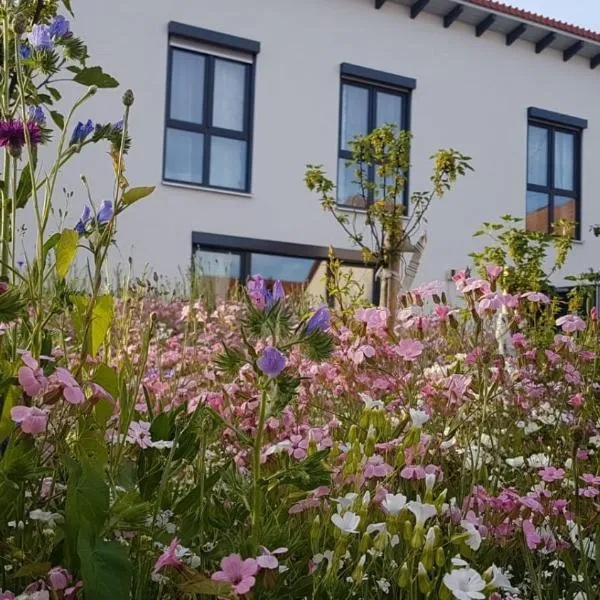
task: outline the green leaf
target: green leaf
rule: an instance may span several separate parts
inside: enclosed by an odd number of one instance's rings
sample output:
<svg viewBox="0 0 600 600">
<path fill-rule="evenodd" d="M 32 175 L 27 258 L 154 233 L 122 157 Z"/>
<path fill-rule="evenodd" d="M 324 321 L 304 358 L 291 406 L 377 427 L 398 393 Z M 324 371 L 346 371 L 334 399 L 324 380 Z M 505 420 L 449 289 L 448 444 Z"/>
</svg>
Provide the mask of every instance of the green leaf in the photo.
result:
<svg viewBox="0 0 600 600">
<path fill-rule="evenodd" d="M 16 287 L 10 288 L 7 291 L 0 295 L 0 322 L 7 323 L 12 321 L 22 315 L 26 306 L 26 302 L 21 295 L 21 290 Z"/>
<path fill-rule="evenodd" d="M 64 129 L 64 116 L 60 113 L 56 111 L 50 111 L 50 115 L 52 119 L 59 129 L 62 130 Z"/>
<path fill-rule="evenodd" d="M 60 235 L 56 248 L 56 270 L 59 278 L 64 279 L 76 255 L 79 242 L 79 235 L 75 230 L 65 229 Z"/>
<path fill-rule="evenodd" d="M 71 15 L 72 16 L 74 16 L 74 14 L 71 7 L 71 0 L 62 0 L 62 2 L 66 9 Z"/>
<path fill-rule="evenodd" d="M 101 386 L 105 390 L 114 398 L 118 397 L 119 393 L 119 388 L 118 375 L 114 369 L 103 363 L 101 363 L 95 370 L 93 378 L 93 382 Z"/>
<path fill-rule="evenodd" d="M 199 573 L 195 573 L 189 579 L 178 586 L 182 594 L 200 594 L 214 596 L 232 597 L 232 587 L 230 583 L 220 582 L 214 581 Z"/>
<path fill-rule="evenodd" d="M 14 427 L 14 423 L 11 418 L 10 412 L 13 407 L 18 404 L 22 396 L 21 388 L 17 386 L 9 386 L 8 389 L 4 395 L 1 413 L 0 416 L 0 444 L 10 433 Z"/>
<path fill-rule="evenodd" d="M 46 576 L 48 572 L 52 567 L 51 563 L 31 563 L 23 566 L 15 572 L 12 576 L 12 578 L 26 578 L 33 579 L 42 578 Z"/>
<path fill-rule="evenodd" d="M 95 85 L 99 88 L 114 88 L 119 86 L 118 81 L 111 76 L 103 72 L 102 68 L 98 65 L 93 67 L 88 67 L 81 70 L 77 73 L 73 79 L 76 82 L 88 86 Z"/>
<path fill-rule="evenodd" d="M 44 257 L 46 257 L 49 251 L 53 249 L 56 245 L 60 239 L 61 235 L 58 231 L 49 237 L 46 241 L 43 246 Z"/>
<path fill-rule="evenodd" d="M 129 600 L 130 596 L 129 592 L 132 575 L 132 567 L 129 560 L 127 548 L 116 541 L 100 541 L 92 545 L 88 537 L 80 534 L 79 543 L 79 554 L 81 561 L 81 570 L 84 586 L 86 600 Z"/>
<path fill-rule="evenodd" d="M 59 91 L 55 88 L 48 86 L 46 88 L 52 97 L 55 101 L 59 101 L 62 97 L 62 96 Z"/>
<path fill-rule="evenodd" d="M 128 189 L 123 195 L 121 200 L 124 205 L 128 206 L 148 196 L 154 192 L 156 186 L 148 186 L 144 187 L 137 187 Z"/>
<path fill-rule="evenodd" d="M 104 341 L 113 319 L 114 305 L 112 295 L 104 295 L 97 298 L 95 305 L 92 311 L 92 320 L 90 330 L 89 347 L 91 356 L 95 356 Z"/>
<path fill-rule="evenodd" d="M 30 164 L 27 164 L 23 169 L 20 176 L 16 192 L 16 204 L 17 208 L 24 208 L 32 193 L 32 184 Z"/>
</svg>

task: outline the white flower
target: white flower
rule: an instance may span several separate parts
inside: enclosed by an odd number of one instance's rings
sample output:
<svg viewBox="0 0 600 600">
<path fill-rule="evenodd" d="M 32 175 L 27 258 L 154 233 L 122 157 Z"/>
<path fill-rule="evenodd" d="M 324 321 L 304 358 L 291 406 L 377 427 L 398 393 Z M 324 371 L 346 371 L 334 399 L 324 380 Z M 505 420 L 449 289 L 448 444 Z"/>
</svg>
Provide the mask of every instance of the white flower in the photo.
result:
<svg viewBox="0 0 600 600">
<path fill-rule="evenodd" d="M 53 527 L 59 522 L 63 522 L 63 516 L 57 513 L 48 512 L 36 509 L 29 513 L 29 519 L 36 521 L 40 521 L 46 523 L 51 527 Z"/>
<path fill-rule="evenodd" d="M 518 456 L 511 458 L 507 458 L 505 462 L 511 467 L 514 468 L 519 468 L 523 466 L 525 462 L 523 456 Z"/>
<path fill-rule="evenodd" d="M 383 578 L 382 578 L 376 581 L 379 588 L 384 594 L 388 594 L 390 590 L 391 586 L 390 582 L 387 580 Z"/>
<path fill-rule="evenodd" d="M 462 520 L 461 525 L 465 531 L 469 534 L 469 538 L 466 541 L 467 546 L 469 546 L 472 550 L 476 551 L 480 548 L 482 539 L 480 534 L 476 527 L 470 522 L 466 520 Z"/>
<path fill-rule="evenodd" d="M 369 490 L 367 490 L 363 496 L 362 502 L 363 506 L 368 507 L 371 501 L 371 495 Z"/>
<path fill-rule="evenodd" d="M 406 506 L 407 498 L 402 494 L 391 494 L 387 493 L 382 503 L 383 508 L 387 512 L 392 515 L 396 515 Z"/>
<path fill-rule="evenodd" d="M 542 468 L 550 466 L 550 460 L 548 456 L 542 453 L 537 453 L 539 454 L 534 454 L 530 456 L 527 460 L 528 465 L 533 468 Z"/>
<path fill-rule="evenodd" d="M 356 493 L 347 493 L 344 497 L 331 499 L 338 504 L 338 512 L 344 511 L 350 507 L 354 502 L 359 495 Z"/>
<path fill-rule="evenodd" d="M 452 593 L 457 600 L 482 600 L 486 597 L 482 592 L 486 586 L 485 582 L 478 572 L 470 568 L 464 568 L 445 575 L 443 579 L 443 583 Z"/>
<path fill-rule="evenodd" d="M 540 426 L 533 422 L 530 422 L 525 426 L 524 431 L 527 434 L 531 434 L 537 432 L 540 428 Z"/>
<path fill-rule="evenodd" d="M 464 567 L 468 568 L 469 567 L 469 563 L 463 559 L 458 555 L 454 557 L 451 560 L 452 565 L 458 567 Z"/>
<path fill-rule="evenodd" d="M 322 553 L 318 553 L 313 556 L 312 560 L 315 565 L 318 565 L 325 560 L 330 563 L 333 558 L 333 551 L 329 550 Z"/>
<path fill-rule="evenodd" d="M 384 407 L 384 403 L 380 400 L 375 400 L 369 395 L 364 393 L 360 393 L 359 396 L 361 400 L 365 405 L 365 409 L 370 410 L 382 410 Z"/>
<path fill-rule="evenodd" d="M 492 578 L 489 584 L 496 588 L 501 589 L 513 593 L 518 593 L 518 589 L 512 586 L 508 575 L 499 568 L 494 565 L 493 564 L 491 568 Z"/>
<path fill-rule="evenodd" d="M 400 542 L 400 540 L 399 536 L 395 534 L 395 535 L 392 536 L 390 540 L 390 544 L 392 548 L 396 547 Z"/>
<path fill-rule="evenodd" d="M 152 442 L 150 447 L 161 450 L 162 449 L 171 449 L 173 446 L 173 441 L 163 440 L 159 440 L 161 441 Z"/>
<path fill-rule="evenodd" d="M 589 438 L 589 444 L 597 448 L 600 447 L 600 435 L 594 435 Z"/>
<path fill-rule="evenodd" d="M 573 600 L 587 600 L 587 595 L 585 592 L 579 591 L 573 598 Z"/>
<path fill-rule="evenodd" d="M 360 516 L 359 516 L 352 512 L 348 511 L 342 516 L 339 514 L 333 514 L 331 518 L 332 523 L 341 530 L 344 534 L 351 534 L 358 533 L 357 528 L 360 522 Z"/>
<path fill-rule="evenodd" d="M 366 529 L 366 533 L 369 534 L 376 532 L 384 532 L 388 529 L 386 523 L 381 522 L 383 523 L 377 523 L 369 524 Z"/>
<path fill-rule="evenodd" d="M 457 444 L 456 443 L 456 437 L 453 437 L 449 439 L 444 441 L 440 444 L 440 448 L 444 450 L 452 447 Z"/>
<path fill-rule="evenodd" d="M 408 509 L 415 515 L 417 528 L 422 527 L 427 520 L 437 514 L 437 510 L 436 507 L 430 504 L 422 504 L 421 502 L 411 501 L 406 505 Z"/>
<path fill-rule="evenodd" d="M 435 473 L 430 473 L 425 475 L 425 482 L 426 490 L 430 491 L 433 490 L 436 481 L 436 477 Z"/>
<path fill-rule="evenodd" d="M 422 425 L 429 421 L 430 417 L 425 411 L 412 409 L 409 409 L 411 419 L 414 426 L 418 428 L 422 427 Z"/>
</svg>

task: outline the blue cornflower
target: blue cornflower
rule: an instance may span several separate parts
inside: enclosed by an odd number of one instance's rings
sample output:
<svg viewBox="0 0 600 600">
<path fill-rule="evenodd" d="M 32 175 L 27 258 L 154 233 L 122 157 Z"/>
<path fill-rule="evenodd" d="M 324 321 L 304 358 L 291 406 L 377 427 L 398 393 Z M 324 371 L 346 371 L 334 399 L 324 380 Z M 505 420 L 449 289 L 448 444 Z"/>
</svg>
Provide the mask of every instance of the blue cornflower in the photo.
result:
<svg viewBox="0 0 600 600">
<path fill-rule="evenodd" d="M 29 120 L 34 121 L 43 126 L 46 122 L 46 118 L 42 106 L 30 106 L 28 109 L 28 114 Z"/>
<path fill-rule="evenodd" d="M 82 215 L 80 219 L 77 223 L 74 228 L 80 235 L 85 235 L 86 226 L 90 219 L 91 215 L 91 211 L 90 207 L 86 205 L 84 208 Z"/>
<path fill-rule="evenodd" d="M 271 378 L 277 377 L 284 369 L 286 365 L 286 358 L 277 348 L 269 346 L 270 347 L 266 347 L 261 357 L 258 359 L 257 364 L 261 371 Z"/>
<path fill-rule="evenodd" d="M 19 49 L 19 52 L 22 59 L 26 60 L 30 58 L 32 54 L 31 49 L 30 47 L 25 45 L 21 45 Z"/>
<path fill-rule="evenodd" d="M 36 50 L 49 50 L 53 48 L 53 43 L 49 25 L 43 25 L 37 24 L 34 25 L 30 34 L 28 34 L 27 38 L 32 46 Z"/>
<path fill-rule="evenodd" d="M 97 219 L 99 224 L 105 224 L 111 220 L 113 216 L 113 205 L 111 201 L 106 200 L 102 202 L 97 214 Z"/>
<path fill-rule="evenodd" d="M 70 33 L 70 23 L 65 17 L 61 15 L 57 15 L 54 19 L 50 26 L 50 35 L 53 37 L 63 37 Z"/>
<path fill-rule="evenodd" d="M 75 127 L 70 141 L 70 145 L 81 143 L 85 140 L 88 135 L 94 131 L 94 125 L 91 119 L 90 119 L 84 124 L 80 121 Z"/>
<path fill-rule="evenodd" d="M 113 124 L 112 123 L 112 128 L 115 130 L 121 131 L 123 129 L 124 123 L 123 119 L 121 119 L 121 120 Z"/>
<path fill-rule="evenodd" d="M 330 324 L 330 313 L 328 307 L 325 305 L 323 305 L 317 309 L 309 319 L 306 326 L 307 333 L 311 333 L 317 330 L 325 331 L 329 328 Z"/>
</svg>

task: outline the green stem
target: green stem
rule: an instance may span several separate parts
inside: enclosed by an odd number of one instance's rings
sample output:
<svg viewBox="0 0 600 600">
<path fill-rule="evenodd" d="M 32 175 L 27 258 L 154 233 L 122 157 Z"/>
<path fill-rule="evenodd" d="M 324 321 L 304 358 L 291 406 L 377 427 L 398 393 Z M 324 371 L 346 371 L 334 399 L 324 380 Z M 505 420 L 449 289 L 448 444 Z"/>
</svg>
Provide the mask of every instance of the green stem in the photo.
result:
<svg viewBox="0 0 600 600">
<path fill-rule="evenodd" d="M 252 515 L 252 541 L 253 549 L 257 552 L 260 533 L 261 515 L 261 492 L 260 488 L 261 466 L 260 456 L 262 447 L 263 433 L 266 418 L 267 392 L 263 390 L 261 397 L 259 417 L 254 445 L 253 460 L 253 492 Z"/>
<path fill-rule="evenodd" d="M 3 278 L 7 276 L 8 270 L 9 244 L 9 207 L 10 195 L 9 172 L 10 167 L 9 156 L 9 151 L 7 146 L 4 153 L 3 176 L 3 184 L 1 215 L 1 225 L 0 229 L 2 250 L 1 248 L 1 255 L 2 263 L 0 267 L 0 273 Z M 9 85 L 9 32 L 10 32 L 7 6 L 4 7 L 3 24 L 3 75 L 2 79 L 3 85 L 2 94 L 3 116 L 4 120 L 9 118 L 9 109 L 10 101 L 9 94 L 10 90 Z"/>
</svg>

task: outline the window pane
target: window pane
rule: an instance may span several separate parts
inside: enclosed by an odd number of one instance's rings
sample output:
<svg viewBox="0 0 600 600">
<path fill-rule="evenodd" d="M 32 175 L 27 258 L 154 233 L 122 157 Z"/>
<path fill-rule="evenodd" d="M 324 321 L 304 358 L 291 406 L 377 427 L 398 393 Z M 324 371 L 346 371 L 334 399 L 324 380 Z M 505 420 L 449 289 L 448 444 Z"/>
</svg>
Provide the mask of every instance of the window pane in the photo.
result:
<svg viewBox="0 0 600 600">
<path fill-rule="evenodd" d="M 338 164 L 337 189 L 337 200 L 338 204 L 350 207 L 359 208 L 366 208 L 366 203 L 361 190 L 361 186 L 358 182 L 356 175 L 356 165 L 352 164 L 350 166 L 346 166 L 347 159 L 339 159 Z"/>
<path fill-rule="evenodd" d="M 368 132 L 368 89 L 344 84 L 342 90 L 342 116 L 341 131 L 342 149 L 351 150 L 349 143 L 356 135 L 366 135 Z"/>
<path fill-rule="evenodd" d="M 374 284 L 374 276 L 373 269 L 366 267 L 343 265 L 342 264 L 341 271 L 342 276 L 349 274 L 351 275 L 353 283 L 351 292 L 354 297 L 360 293 L 359 297 L 361 297 L 368 302 L 373 302 Z"/>
<path fill-rule="evenodd" d="M 215 63 L 213 117 L 213 126 L 238 131 L 244 131 L 244 116 L 246 77 L 247 65 L 229 61 L 216 59 Z"/>
<path fill-rule="evenodd" d="M 554 140 L 555 144 L 554 186 L 559 189 L 570 190 L 574 190 L 574 156 L 575 138 L 574 134 L 556 131 Z"/>
<path fill-rule="evenodd" d="M 211 140 L 210 179 L 210 185 L 241 190 L 246 189 L 247 142 L 233 139 L 212 136 Z"/>
<path fill-rule="evenodd" d="M 170 94 L 170 117 L 174 119 L 201 124 L 203 120 L 204 81 L 205 67 L 205 59 L 202 55 L 174 49 L 172 55 L 171 89 Z"/>
<path fill-rule="evenodd" d="M 201 293 L 211 299 L 226 299 L 236 287 L 239 281 L 241 260 L 239 255 L 231 253 L 198 249 L 195 253 L 195 262 L 196 272 L 199 278 L 198 285 Z"/>
<path fill-rule="evenodd" d="M 280 279 L 287 294 L 292 294 L 306 291 L 317 297 L 325 298 L 325 286 L 324 277 L 327 271 L 326 262 L 318 259 L 291 257 L 253 253 L 251 257 L 251 274 L 261 274 L 269 284 Z"/>
<path fill-rule="evenodd" d="M 533 184 L 547 186 L 548 182 L 548 130 L 539 127 L 529 126 L 528 131 L 528 183 Z"/>
<path fill-rule="evenodd" d="M 528 231 L 544 232 L 544 233 L 549 231 L 549 198 L 547 194 L 528 191 L 527 194 L 527 204 L 526 227 Z"/>
<path fill-rule="evenodd" d="M 172 180 L 199 184 L 203 183 L 202 177 L 203 163 L 203 135 L 197 133 L 174 129 L 167 129 L 166 139 L 165 178 Z"/>
<path fill-rule="evenodd" d="M 576 200 L 573 198 L 562 196 L 554 196 L 553 213 L 553 219 L 555 223 L 561 220 L 565 220 L 574 223 L 577 221 L 577 211 Z M 561 230 L 555 228 L 555 233 L 565 235 L 569 234 L 574 235 L 575 233 L 575 227 L 570 232 L 568 228 Z"/>
<path fill-rule="evenodd" d="M 398 131 L 403 127 L 402 120 L 402 102 L 403 100 L 401 96 L 381 92 L 377 92 L 377 111 L 376 126 L 380 127 L 386 124 L 396 125 Z"/>
</svg>

